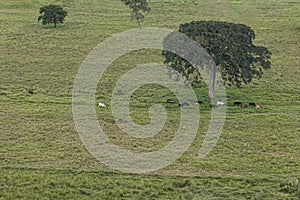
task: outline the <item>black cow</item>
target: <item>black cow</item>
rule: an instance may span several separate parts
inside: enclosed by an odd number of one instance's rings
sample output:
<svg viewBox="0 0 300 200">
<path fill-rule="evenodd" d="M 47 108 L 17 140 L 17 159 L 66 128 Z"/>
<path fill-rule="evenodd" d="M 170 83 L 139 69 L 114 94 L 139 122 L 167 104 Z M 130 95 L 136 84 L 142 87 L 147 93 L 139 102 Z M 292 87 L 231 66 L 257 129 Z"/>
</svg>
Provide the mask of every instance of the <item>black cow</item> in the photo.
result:
<svg viewBox="0 0 300 200">
<path fill-rule="evenodd" d="M 180 107 L 189 106 L 189 104 L 185 102 L 181 103 L 179 103 L 178 106 Z"/>
<path fill-rule="evenodd" d="M 173 103 L 176 102 L 172 99 L 167 99 L 167 103 Z"/>
<path fill-rule="evenodd" d="M 235 101 L 234 104 L 234 106 L 240 106 L 242 103 L 243 102 Z"/>
<path fill-rule="evenodd" d="M 251 106 L 256 107 L 256 104 L 252 102 L 249 103 L 249 108 Z"/>
<path fill-rule="evenodd" d="M 205 103 L 202 101 L 192 101 L 192 103 L 191 101 L 192 105 L 199 105 Z"/>
<path fill-rule="evenodd" d="M 198 100 L 198 104 L 201 104 L 205 102 L 202 101 Z"/>
<path fill-rule="evenodd" d="M 217 105 L 213 104 L 210 104 L 210 108 L 217 108 Z"/>
</svg>

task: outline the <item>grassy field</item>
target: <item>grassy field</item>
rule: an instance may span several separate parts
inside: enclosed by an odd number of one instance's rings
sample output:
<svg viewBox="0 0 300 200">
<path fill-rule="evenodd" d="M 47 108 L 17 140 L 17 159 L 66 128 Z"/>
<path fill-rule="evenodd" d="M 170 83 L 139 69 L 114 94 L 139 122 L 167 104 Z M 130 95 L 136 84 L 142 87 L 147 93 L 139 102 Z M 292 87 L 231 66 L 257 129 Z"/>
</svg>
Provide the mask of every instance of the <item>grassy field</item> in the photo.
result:
<svg viewBox="0 0 300 200">
<path fill-rule="evenodd" d="M 117 33 L 137 27 L 136 23 L 130 20 L 129 10 L 118 0 L 50 0 L 0 0 L 0 120 L 0 199 L 300 199 L 300 86 L 299 82 L 300 72 L 300 2 L 296 0 L 223 0 L 192 0 L 188 1 L 174 0 L 149 0 L 151 11 L 146 17 L 142 26 L 178 29 L 179 24 L 196 20 L 217 20 L 249 25 L 256 33 L 255 43 L 267 47 L 272 53 L 272 68 L 264 74 L 263 78 L 241 88 L 226 88 L 228 106 L 224 129 L 218 143 L 207 157 L 199 159 L 198 154 L 209 123 L 210 117 L 206 88 L 197 89 L 197 95 L 206 102 L 200 106 L 201 122 L 196 138 L 188 150 L 174 164 L 155 172 L 141 175 L 124 173 L 110 169 L 91 156 L 80 140 L 74 125 L 72 113 L 72 91 L 75 77 L 84 59 L 95 46 Z M 158 50 L 143 50 L 124 55 L 112 64 L 99 82 L 96 98 L 109 106 L 105 109 L 97 109 L 98 119 L 106 134 L 113 143 L 135 152 L 148 152 L 159 149 L 171 140 L 177 127 L 180 113 L 176 105 L 165 105 L 165 100 L 173 95 L 168 89 L 153 85 L 142 87 L 134 93 L 131 104 L 131 114 L 138 123 L 145 124 L 149 122 L 148 113 L 149 105 L 154 102 L 164 104 L 169 114 L 167 122 L 162 132 L 149 139 L 136 139 L 120 131 L 114 122 L 109 103 L 114 85 L 120 76 L 136 65 L 154 62 L 163 63 L 163 58 Z M 68 12 L 65 24 L 59 26 L 55 29 L 50 25 L 44 26 L 37 22 L 39 8 L 49 2 L 63 6 Z M 242 109 L 232 106 L 233 101 L 256 102 L 264 106 L 263 111 L 250 108 Z M 26 89 L 33 89 L 34 93 L 29 95 Z"/>
</svg>

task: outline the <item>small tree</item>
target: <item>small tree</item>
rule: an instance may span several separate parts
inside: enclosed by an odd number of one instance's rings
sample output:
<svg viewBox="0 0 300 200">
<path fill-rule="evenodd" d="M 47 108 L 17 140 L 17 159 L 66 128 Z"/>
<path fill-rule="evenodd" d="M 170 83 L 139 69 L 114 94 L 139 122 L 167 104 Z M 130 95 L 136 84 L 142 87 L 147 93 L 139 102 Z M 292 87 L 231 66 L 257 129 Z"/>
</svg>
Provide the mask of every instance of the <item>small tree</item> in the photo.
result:
<svg viewBox="0 0 300 200">
<path fill-rule="evenodd" d="M 144 15 L 141 13 L 150 12 L 151 8 L 148 5 L 147 0 L 121 0 L 125 5 L 129 7 L 131 11 L 131 15 L 132 19 L 136 19 L 137 23 L 138 23 L 138 27 L 141 28 L 141 23 L 144 18 Z"/>
<path fill-rule="evenodd" d="M 260 79 L 263 74 L 263 70 L 269 69 L 271 67 L 270 58 L 271 53 L 267 48 L 260 46 L 255 46 L 253 42 L 255 35 L 254 31 L 248 26 L 241 24 L 213 21 L 196 21 L 180 25 L 179 32 L 183 33 L 199 43 L 208 53 L 214 61 L 223 79 L 227 85 L 233 85 L 240 88 L 242 84 L 246 84 L 251 82 L 253 78 Z M 165 58 L 164 62 L 174 69 L 182 73 L 184 77 L 195 85 L 199 84 L 201 81 L 201 77 L 192 66 L 190 63 L 173 53 L 164 51 Z M 217 69 L 208 69 L 210 72 L 209 98 L 214 98 L 214 90 L 215 76 Z"/>
<path fill-rule="evenodd" d="M 54 24 L 54 28 L 56 28 L 56 25 L 64 22 L 64 19 L 67 15 L 67 11 L 63 10 L 62 7 L 55 5 L 48 5 L 40 8 L 40 12 L 38 13 L 42 14 L 38 17 L 38 21 L 41 21 L 42 19 L 42 24 L 44 25 L 53 23 Z"/>
</svg>

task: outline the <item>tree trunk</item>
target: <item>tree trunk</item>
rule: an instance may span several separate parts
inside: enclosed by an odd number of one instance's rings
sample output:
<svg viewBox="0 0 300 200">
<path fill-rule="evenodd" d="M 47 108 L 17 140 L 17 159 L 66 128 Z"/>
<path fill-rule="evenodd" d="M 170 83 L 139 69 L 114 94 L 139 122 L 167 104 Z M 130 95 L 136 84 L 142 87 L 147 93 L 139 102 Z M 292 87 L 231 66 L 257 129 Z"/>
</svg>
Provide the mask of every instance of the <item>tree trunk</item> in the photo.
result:
<svg viewBox="0 0 300 200">
<path fill-rule="evenodd" d="M 137 11 L 135 14 L 136 21 L 137 19 L 138 27 L 141 29 L 142 28 L 139 14 Z"/>
<path fill-rule="evenodd" d="M 210 73 L 210 81 L 209 88 L 208 97 L 212 99 L 213 97 L 214 99 L 214 91 L 215 79 L 217 68 L 215 65 L 216 64 L 210 63 L 210 68 L 211 66 Z"/>
<path fill-rule="evenodd" d="M 57 20 L 55 16 L 54 17 L 53 21 L 54 23 L 54 28 L 56 28 L 57 22 Z"/>
<path fill-rule="evenodd" d="M 137 21 L 138 23 L 138 27 L 141 29 L 142 28 L 141 23 L 138 19 Z"/>
</svg>

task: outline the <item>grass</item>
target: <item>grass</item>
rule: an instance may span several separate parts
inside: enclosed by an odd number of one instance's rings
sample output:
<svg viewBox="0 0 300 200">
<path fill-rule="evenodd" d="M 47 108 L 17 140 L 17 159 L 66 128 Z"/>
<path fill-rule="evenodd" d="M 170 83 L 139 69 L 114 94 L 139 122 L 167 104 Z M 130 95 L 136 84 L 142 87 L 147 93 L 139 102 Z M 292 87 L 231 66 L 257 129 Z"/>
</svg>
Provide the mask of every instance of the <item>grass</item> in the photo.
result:
<svg viewBox="0 0 300 200">
<path fill-rule="evenodd" d="M 8 170 L 4 169 L 5 174 L 3 180 L 6 184 L 6 186 L 4 194 L 6 198 L 37 199 L 51 199 L 55 198 L 76 199 L 172 199 L 219 199 L 223 198 L 228 199 L 280 199 L 277 197 L 288 198 L 292 194 L 297 192 L 295 182 L 287 182 L 279 183 L 275 180 L 269 179 L 242 179 L 229 177 L 218 178 L 214 177 L 198 178 L 192 178 L 169 176 L 168 178 L 159 176 L 146 176 L 129 175 L 100 172 L 87 172 L 67 170 L 51 170 L 13 169 Z M 32 187 L 32 182 L 38 183 Z M 16 190 L 21 192 L 13 194 Z M 17 172 L 22 170 L 22 174 Z M 31 193 L 27 192 L 30 189 Z"/>
<path fill-rule="evenodd" d="M 272 51 L 272 70 L 266 71 L 262 80 L 256 80 L 240 89 L 226 88 L 228 105 L 225 125 L 221 137 L 211 153 L 202 160 L 197 157 L 210 120 L 210 111 L 206 88 L 197 89 L 197 95 L 206 102 L 200 106 L 201 122 L 197 136 L 188 150 L 173 164 L 156 172 L 140 175 L 124 173 L 110 169 L 93 158 L 80 141 L 74 125 L 72 113 L 72 89 L 77 71 L 88 53 L 99 43 L 120 32 L 137 27 L 136 23 L 130 20 L 128 9 L 118 0 L 85 1 L 77 0 L 49 1 L 63 6 L 69 13 L 65 23 L 56 29 L 37 23 L 38 9 L 47 2 L 43 0 L 18 0 L 14 1 L 2 0 L 0 6 L 0 75 L 0 134 L 0 199 L 193 199 L 300 199 L 300 159 L 299 116 L 300 110 L 299 63 L 300 19 L 299 12 L 300 4 L 297 0 L 277 1 L 258 1 L 232 0 L 174 1 L 149 0 L 149 4 L 152 9 L 143 22 L 143 27 L 161 27 L 177 29 L 179 24 L 196 20 L 216 20 L 247 24 L 256 31 L 256 44 L 265 46 Z M 112 64 L 99 82 L 96 99 L 109 105 L 107 109 L 97 110 L 97 115 L 100 123 L 112 142 L 124 148 L 137 152 L 148 152 L 159 149 L 172 139 L 180 118 L 180 113 L 176 105 L 166 105 L 165 100 L 173 95 L 168 89 L 154 85 L 148 85 L 136 91 L 132 97 L 130 111 L 134 120 L 142 125 L 149 122 L 148 111 L 150 104 L 157 103 L 165 105 L 168 115 L 168 119 L 164 128 L 159 134 L 147 140 L 134 138 L 119 130 L 111 113 L 110 102 L 111 94 L 116 81 L 132 67 L 144 63 L 164 61 L 159 51 L 151 50 L 143 50 L 124 55 Z M 234 101 L 253 102 L 262 104 L 265 108 L 260 110 L 250 108 L 242 109 L 232 106 Z M 28 94 L 27 89 L 33 88 L 34 95 Z"/>
</svg>

